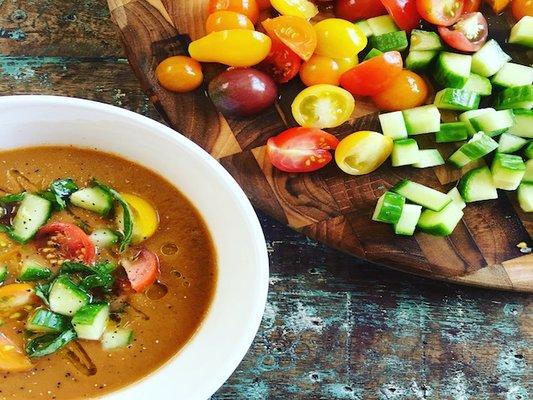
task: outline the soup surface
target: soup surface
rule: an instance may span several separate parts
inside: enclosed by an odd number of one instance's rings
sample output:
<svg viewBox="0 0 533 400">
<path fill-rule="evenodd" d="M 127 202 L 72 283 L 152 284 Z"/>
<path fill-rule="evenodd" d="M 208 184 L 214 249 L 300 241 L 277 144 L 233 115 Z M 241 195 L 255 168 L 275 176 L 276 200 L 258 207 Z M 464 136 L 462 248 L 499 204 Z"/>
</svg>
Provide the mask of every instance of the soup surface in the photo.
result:
<svg viewBox="0 0 533 400">
<path fill-rule="evenodd" d="M 201 323 L 212 300 L 216 277 L 216 257 L 208 230 L 194 206 L 175 188 L 161 176 L 130 161 L 106 153 L 69 147 L 38 147 L 0 152 L 0 221 L 6 233 L 0 233 L 0 278 L 6 273 L 0 288 L 0 399 L 92 399 L 130 384 L 144 377 L 170 359 L 193 335 Z M 15 226 L 24 218 L 23 224 L 35 224 L 35 217 L 20 215 L 29 193 L 49 200 L 55 209 L 35 234 Z M 112 197 L 112 210 L 95 209 L 97 203 L 76 192 L 86 188 L 101 194 L 117 193 Z M 73 293 L 81 296 L 84 305 L 65 301 L 64 288 L 74 283 Z M 72 246 L 71 236 L 80 232 L 71 226 L 79 227 L 86 234 Z M 68 190 L 65 178 L 71 178 L 78 188 Z M 15 200 L 5 195 L 27 193 Z M 59 279 L 71 282 L 60 287 Z M 128 204 L 128 211 L 124 210 L 121 200 Z M 17 288 L 31 288 L 17 294 Z M 53 181 L 61 182 L 51 191 Z M 128 224 L 126 213 L 131 217 Z M 60 211 L 62 201 L 65 209 Z"/>
</svg>

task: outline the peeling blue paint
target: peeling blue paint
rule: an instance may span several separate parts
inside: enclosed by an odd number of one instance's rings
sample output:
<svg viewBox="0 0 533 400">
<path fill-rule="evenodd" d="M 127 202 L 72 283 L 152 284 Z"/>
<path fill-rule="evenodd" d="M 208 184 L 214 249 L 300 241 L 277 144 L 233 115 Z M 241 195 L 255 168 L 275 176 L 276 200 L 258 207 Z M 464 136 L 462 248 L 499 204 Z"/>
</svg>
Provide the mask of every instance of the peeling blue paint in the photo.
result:
<svg viewBox="0 0 533 400">
<path fill-rule="evenodd" d="M 364 392 L 362 389 L 355 387 L 351 385 L 339 383 L 332 383 L 323 385 L 324 394 L 326 394 L 328 399 L 337 399 L 361 400 L 365 399 Z"/>
<path fill-rule="evenodd" d="M 22 41 L 26 39 L 26 33 L 22 30 L 18 28 L 14 29 L 10 29 L 0 28 L 0 38 L 5 38 L 17 41 Z"/>
</svg>

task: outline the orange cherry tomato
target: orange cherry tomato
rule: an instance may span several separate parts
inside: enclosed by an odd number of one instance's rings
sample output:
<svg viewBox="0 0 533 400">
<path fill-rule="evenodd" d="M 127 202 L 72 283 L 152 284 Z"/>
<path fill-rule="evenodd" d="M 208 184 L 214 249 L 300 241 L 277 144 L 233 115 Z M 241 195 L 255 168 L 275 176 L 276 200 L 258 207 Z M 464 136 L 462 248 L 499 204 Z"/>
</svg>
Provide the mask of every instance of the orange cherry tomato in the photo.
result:
<svg viewBox="0 0 533 400">
<path fill-rule="evenodd" d="M 206 21 L 206 32 L 209 33 L 217 31 L 227 30 L 232 29 L 254 29 L 254 25 L 246 15 L 231 11 L 223 10 L 212 13 L 209 15 Z"/>
<path fill-rule="evenodd" d="M 463 14 L 466 14 L 479 11 L 481 4 L 481 0 L 465 0 L 464 3 L 463 10 Z"/>
<path fill-rule="evenodd" d="M 272 19 L 267 19 L 262 22 L 263 27 L 271 37 L 276 37 L 280 40 L 303 59 L 308 60 L 313 54 L 317 45 L 317 35 L 312 25 L 304 18 L 292 16 L 280 16 Z"/>
<path fill-rule="evenodd" d="M 186 92 L 194 90 L 202 84 L 203 78 L 202 68 L 199 62 L 189 57 L 183 56 L 172 56 L 162 61 L 157 67 L 155 73 L 160 84 L 167 90 L 175 92 Z"/>
<path fill-rule="evenodd" d="M 493 11 L 497 14 L 501 13 L 509 4 L 512 0 L 486 0 L 486 1 L 491 7 Z"/>
<path fill-rule="evenodd" d="M 246 15 L 254 24 L 258 21 L 259 15 L 259 8 L 255 0 L 210 0 L 208 9 L 209 15 L 217 11 L 224 10 L 232 11 Z"/>
<path fill-rule="evenodd" d="M 256 2 L 260 10 L 265 10 L 270 8 L 271 7 L 271 3 L 270 0 L 256 0 Z"/>
<path fill-rule="evenodd" d="M 22 349 L 13 341 L 2 332 L 0 332 L 0 371 L 5 372 L 20 372 L 27 371 L 33 368 L 33 365 Z"/>
<path fill-rule="evenodd" d="M 311 86 L 319 84 L 329 84 L 339 86 L 341 73 L 338 63 L 333 58 L 317 55 L 316 54 L 303 64 L 300 70 L 300 77 L 303 83 L 307 86 Z"/>
<path fill-rule="evenodd" d="M 533 0 L 513 0 L 511 6 L 511 10 L 514 18 L 518 21 L 525 16 L 533 16 Z"/>
<path fill-rule="evenodd" d="M 407 109 L 423 105 L 428 95 L 428 87 L 424 79 L 414 72 L 407 70 L 403 70 L 390 82 L 389 82 L 385 89 L 372 97 L 373 101 L 381 110 L 390 111 L 395 111 Z"/>
<path fill-rule="evenodd" d="M 464 0 L 416 0 L 417 9 L 422 18 L 433 24 L 443 26 L 449 26 L 454 24 L 463 13 Z"/>
</svg>

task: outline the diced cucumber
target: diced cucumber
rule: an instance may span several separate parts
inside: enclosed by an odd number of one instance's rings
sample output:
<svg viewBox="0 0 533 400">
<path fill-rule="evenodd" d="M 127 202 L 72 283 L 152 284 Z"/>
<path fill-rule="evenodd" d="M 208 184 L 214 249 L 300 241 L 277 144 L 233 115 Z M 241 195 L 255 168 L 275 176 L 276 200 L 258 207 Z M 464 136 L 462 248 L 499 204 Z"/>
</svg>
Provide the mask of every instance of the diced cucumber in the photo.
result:
<svg viewBox="0 0 533 400">
<path fill-rule="evenodd" d="M 489 79 L 485 77 L 481 76 L 477 74 L 471 73 L 468 79 L 462 89 L 469 90 L 477 93 L 481 96 L 488 96 L 492 94 L 492 85 Z"/>
<path fill-rule="evenodd" d="M 435 75 L 434 76 L 435 80 L 441 85 L 448 88 L 463 88 L 470 76 L 471 71 L 472 57 L 468 55 L 446 52 L 441 52 L 437 58 Z"/>
<path fill-rule="evenodd" d="M 515 124 L 511 127 L 508 132 L 516 136 L 527 138 L 533 138 L 533 111 L 524 109 L 517 109 L 513 111 Z"/>
<path fill-rule="evenodd" d="M 529 85 L 533 83 L 533 68 L 528 66 L 507 62 L 492 78 L 492 83 L 499 86 L 506 87 L 511 87 Z"/>
<path fill-rule="evenodd" d="M 521 183 L 518 189 L 517 195 L 520 206 L 524 212 L 533 212 L 533 183 Z"/>
<path fill-rule="evenodd" d="M 501 153 L 497 153 L 493 160 L 491 170 L 494 186 L 499 189 L 508 190 L 516 190 L 521 182 L 526 170 L 525 164 L 520 156 Z"/>
<path fill-rule="evenodd" d="M 391 137 L 393 140 L 398 139 L 405 138 L 408 136 L 406 127 L 404 117 L 401 111 L 396 111 L 378 115 L 381 126 L 384 137 L 385 136 Z"/>
<path fill-rule="evenodd" d="M 8 269 L 6 265 L 1 265 L 0 268 L 0 285 L 1 285 L 6 281 L 9 274 L 9 273 Z"/>
<path fill-rule="evenodd" d="M 400 30 L 399 29 L 390 15 L 386 14 L 386 15 L 379 16 L 367 19 L 366 22 L 371 32 L 371 35 L 367 35 L 367 37 L 372 36 L 372 35 L 377 36 L 393 32 Z"/>
<path fill-rule="evenodd" d="M 427 68 L 436 57 L 438 53 L 436 50 L 423 50 L 425 51 L 410 50 L 406 59 L 406 68 L 410 70 L 419 70 Z"/>
<path fill-rule="evenodd" d="M 442 210 L 451 200 L 446 194 L 418 183 L 404 179 L 394 186 L 391 190 L 401 195 L 407 199 L 426 208 L 436 211 Z"/>
<path fill-rule="evenodd" d="M 524 175 L 522 179 L 522 183 L 529 183 L 533 184 L 533 159 L 528 159 L 525 164 L 526 166 L 526 170 Z"/>
<path fill-rule="evenodd" d="M 519 20 L 513 27 L 510 32 L 509 43 L 520 44 L 529 47 L 533 47 L 533 17 L 526 15 Z"/>
<path fill-rule="evenodd" d="M 451 122 L 449 123 L 442 123 L 440 126 L 440 130 L 436 134 L 436 139 L 437 143 L 455 142 L 465 140 L 468 138 L 468 132 L 466 124 L 463 122 Z"/>
<path fill-rule="evenodd" d="M 378 49 L 372 48 L 367 54 L 364 58 L 364 62 L 365 61 L 380 55 L 384 53 Z"/>
<path fill-rule="evenodd" d="M 34 258 L 27 258 L 22 261 L 22 264 L 19 276 L 19 281 L 34 281 L 48 278 L 52 275 L 52 271 L 45 265 L 40 261 Z"/>
<path fill-rule="evenodd" d="M 370 26 L 366 20 L 361 20 L 356 22 L 355 21 L 355 25 L 360 28 L 363 33 L 367 37 L 371 36 L 373 34 L 372 30 Z"/>
<path fill-rule="evenodd" d="M 435 105 L 427 105 L 405 110 L 402 111 L 407 131 L 409 135 L 414 135 L 437 132 L 440 128 L 440 119 L 441 117 L 440 112 Z"/>
<path fill-rule="evenodd" d="M 12 238 L 18 242 L 25 243 L 32 239 L 35 235 L 40 227 L 46 223 L 51 214 L 52 206 L 51 202 L 37 195 L 27 193 L 24 197 L 13 220 L 12 227 L 9 233 Z"/>
<path fill-rule="evenodd" d="M 495 103 L 495 108 L 500 110 L 503 109 L 529 109 L 533 108 L 533 85 L 526 85 L 524 86 L 512 87 L 504 89 L 497 97 Z"/>
<path fill-rule="evenodd" d="M 68 319 L 61 315 L 45 309 L 41 308 L 35 311 L 28 319 L 26 326 L 26 329 L 33 332 L 44 333 L 58 333 L 63 331 L 69 328 L 69 323 Z"/>
<path fill-rule="evenodd" d="M 392 162 L 392 166 L 395 167 L 414 164 L 419 161 L 419 149 L 416 140 L 409 138 L 399 139 L 394 141 L 391 158 Z"/>
<path fill-rule="evenodd" d="M 116 328 L 105 331 L 101 339 L 103 350 L 110 350 L 127 347 L 133 342 L 133 332 L 131 329 L 119 328 Z"/>
<path fill-rule="evenodd" d="M 443 157 L 437 149 L 422 149 L 424 150 L 419 150 L 418 154 L 419 160 L 415 164 L 414 162 L 413 167 L 420 168 L 425 168 L 432 167 L 445 164 Z"/>
<path fill-rule="evenodd" d="M 377 35 L 369 37 L 369 42 L 371 46 L 383 52 L 394 51 L 401 51 L 405 50 L 408 46 L 407 36 L 405 31 L 397 31 L 393 32 L 382 34 L 378 36 Z"/>
<path fill-rule="evenodd" d="M 461 220 L 464 214 L 462 210 L 456 206 L 455 202 L 449 202 L 442 210 L 438 212 L 430 210 L 426 210 L 422 213 L 418 222 L 418 227 L 424 232 L 438 236 L 446 236 L 452 233 Z"/>
<path fill-rule="evenodd" d="M 452 200 L 452 201 L 458 208 L 462 210 L 466 207 L 466 204 L 461 195 L 457 187 L 453 187 L 447 194 Z"/>
<path fill-rule="evenodd" d="M 469 120 L 474 117 L 485 114 L 485 113 L 490 112 L 495 110 L 492 108 L 484 108 L 482 109 L 472 110 L 464 112 L 465 113 L 460 114 L 459 119 L 460 121 L 464 122 L 467 128 L 469 136 L 473 136 L 477 132 L 472 126 Z"/>
<path fill-rule="evenodd" d="M 402 210 L 401 216 L 398 222 L 394 225 L 395 233 L 401 235 L 412 236 L 415 230 L 419 219 L 422 212 L 422 207 L 418 205 L 405 204 Z"/>
<path fill-rule="evenodd" d="M 448 160 L 451 164 L 458 168 L 461 168 L 471 162 L 481 158 L 497 149 L 498 143 L 489 136 L 482 132 L 478 132 L 466 143 L 461 146 L 457 151 L 452 154 Z"/>
<path fill-rule="evenodd" d="M 525 156 L 530 159 L 533 159 L 533 141 L 531 142 L 529 142 L 524 151 Z"/>
<path fill-rule="evenodd" d="M 512 110 L 502 110 L 498 111 L 494 111 L 488 112 L 470 119 L 470 122 L 473 128 L 477 131 L 482 131 L 489 136 L 493 137 L 505 132 L 515 124 L 514 117 Z"/>
<path fill-rule="evenodd" d="M 372 219 L 375 221 L 388 223 L 393 224 L 397 223 L 400 219 L 402 210 L 405 204 L 405 198 L 402 196 L 396 193 L 388 191 L 381 196 L 378 200 L 376 206 Z"/>
<path fill-rule="evenodd" d="M 477 109 L 481 100 L 479 94 L 468 90 L 451 88 L 445 88 L 438 92 L 435 97 L 434 103 L 439 109 L 458 110 L 463 111 Z"/>
<path fill-rule="evenodd" d="M 439 35 L 435 32 L 426 31 L 417 29 L 413 29 L 411 32 L 410 51 L 424 51 L 433 50 L 433 51 L 442 49 L 442 43 Z"/>
<path fill-rule="evenodd" d="M 497 152 L 504 153 L 512 153 L 516 152 L 522 148 L 527 142 L 527 140 L 523 138 L 507 133 L 503 133 L 500 138 L 498 147 Z"/>
<path fill-rule="evenodd" d="M 60 314 L 70 316 L 74 315 L 79 309 L 88 304 L 90 297 L 88 293 L 81 289 L 66 275 L 60 275 L 53 283 L 50 290 L 49 301 L 51 310 Z"/>
<path fill-rule="evenodd" d="M 92 243 L 98 248 L 108 248 L 119 242 L 120 237 L 116 232 L 110 229 L 104 228 L 102 229 L 98 229 L 92 232 L 89 236 Z"/>
<path fill-rule="evenodd" d="M 106 303 L 95 303 L 86 305 L 77 311 L 72 320 L 72 324 L 77 334 L 78 338 L 88 340 L 99 340 L 104 332 L 108 323 L 109 313 L 109 305 Z"/>
<path fill-rule="evenodd" d="M 106 216 L 113 208 L 113 199 L 111 195 L 103 190 L 99 187 L 91 187 L 79 190 L 73 193 L 70 197 L 70 202 L 75 206 Z"/>
<path fill-rule="evenodd" d="M 504 64 L 511 60 L 511 57 L 503 51 L 497 41 L 491 39 L 484 44 L 482 48 L 472 55 L 472 72 L 482 76 L 489 77 L 497 73 L 502 68 Z"/>
<path fill-rule="evenodd" d="M 462 197 L 467 203 L 499 198 L 494 184 L 491 172 L 487 166 L 482 166 L 468 171 L 461 179 L 458 185 L 458 189 Z"/>
</svg>

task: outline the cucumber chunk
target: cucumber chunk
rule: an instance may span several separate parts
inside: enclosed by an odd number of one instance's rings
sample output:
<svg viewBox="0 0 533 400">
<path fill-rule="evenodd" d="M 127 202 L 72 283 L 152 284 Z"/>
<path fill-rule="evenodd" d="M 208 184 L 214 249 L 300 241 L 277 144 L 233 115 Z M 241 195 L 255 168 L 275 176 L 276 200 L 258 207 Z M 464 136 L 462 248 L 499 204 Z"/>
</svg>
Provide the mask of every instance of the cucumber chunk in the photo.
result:
<svg viewBox="0 0 533 400">
<path fill-rule="evenodd" d="M 510 32 L 509 43 L 520 44 L 529 47 L 533 47 L 533 17 L 526 15 L 519 20 L 513 27 Z"/>
<path fill-rule="evenodd" d="M 433 51 L 442 49 L 443 47 L 441 40 L 438 34 L 435 32 L 426 31 L 418 29 L 411 30 L 410 51 L 428 51 L 433 50 Z"/>
<path fill-rule="evenodd" d="M 462 141 L 468 139 L 468 132 L 466 124 L 463 122 L 451 122 L 449 123 L 442 123 L 440 126 L 440 130 L 436 134 L 436 139 L 437 143 L 441 143 Z"/>
<path fill-rule="evenodd" d="M 113 199 L 111 195 L 99 187 L 83 188 L 75 192 L 70 197 L 70 202 L 76 206 L 99 214 L 105 216 L 113 209 Z"/>
<path fill-rule="evenodd" d="M 533 108 L 533 85 L 526 85 L 520 86 L 507 88 L 502 91 L 497 97 L 495 103 L 495 108 L 500 110 L 503 109 L 529 109 Z"/>
<path fill-rule="evenodd" d="M 27 281 L 35 281 L 49 278 L 52 274 L 51 270 L 39 260 L 32 258 L 27 258 L 22 261 L 22 264 L 19 276 L 19 280 L 24 282 Z"/>
<path fill-rule="evenodd" d="M 419 149 L 416 140 L 409 138 L 395 140 L 393 146 L 391 158 L 392 162 L 392 166 L 395 167 L 414 164 L 419 161 Z"/>
<path fill-rule="evenodd" d="M 533 184 L 529 183 L 523 183 L 519 186 L 517 195 L 520 207 L 525 212 L 533 212 Z"/>
<path fill-rule="evenodd" d="M 70 325 L 68 319 L 61 315 L 45 309 L 37 309 L 29 318 L 26 325 L 26 329 L 33 332 L 44 333 L 58 333 L 68 329 Z"/>
<path fill-rule="evenodd" d="M 508 132 L 516 136 L 527 138 L 533 138 L 533 111 L 524 109 L 517 109 L 513 111 L 514 117 L 514 125 L 510 128 Z"/>
<path fill-rule="evenodd" d="M 133 342 L 134 335 L 132 329 L 116 328 L 105 331 L 101 339 L 103 350 L 110 350 L 127 347 Z"/>
<path fill-rule="evenodd" d="M 363 33 L 367 37 L 371 36 L 373 34 L 372 30 L 370 26 L 366 20 L 361 20 L 356 22 L 355 21 L 355 25 L 360 28 Z"/>
<path fill-rule="evenodd" d="M 401 111 L 396 111 L 378 115 L 381 126 L 384 137 L 385 136 L 391 137 L 394 140 L 398 139 L 407 138 L 408 135 L 403 115 Z"/>
<path fill-rule="evenodd" d="M 405 110 L 402 111 L 407 131 L 409 135 L 414 135 L 437 132 L 440 128 L 440 121 L 441 115 L 439 109 L 434 105 L 425 105 L 427 106 L 422 106 Z"/>
<path fill-rule="evenodd" d="M 482 132 L 478 132 L 466 143 L 461 146 L 457 151 L 452 154 L 448 160 L 451 164 L 458 168 L 461 168 L 471 162 L 481 158 L 497 149 L 498 143 L 489 136 Z"/>
<path fill-rule="evenodd" d="M 526 168 L 525 164 L 520 156 L 501 153 L 497 153 L 493 160 L 491 170 L 494 186 L 499 189 L 508 190 L 516 190 L 526 172 Z"/>
<path fill-rule="evenodd" d="M 394 186 L 391 190 L 401 195 L 407 199 L 426 208 L 436 211 L 442 210 L 451 200 L 446 194 L 418 183 L 404 179 Z"/>
<path fill-rule="evenodd" d="M 497 73 L 502 68 L 504 64 L 511 60 L 511 57 L 503 51 L 497 41 L 491 39 L 484 44 L 482 48 L 472 55 L 472 72 L 485 77 L 489 77 Z"/>
<path fill-rule="evenodd" d="M 8 234 L 19 243 L 26 243 L 34 237 L 40 227 L 45 224 L 51 215 L 52 203 L 48 200 L 34 194 L 26 193 L 13 220 L 12 227 Z"/>
<path fill-rule="evenodd" d="M 525 156 L 530 159 L 533 159 L 533 142 L 529 142 L 524 151 Z"/>
<path fill-rule="evenodd" d="M 458 208 L 462 210 L 466 207 L 466 204 L 461 195 L 457 187 L 453 187 L 447 194 L 452 200 L 452 201 Z"/>
<path fill-rule="evenodd" d="M 482 166 L 468 171 L 461 179 L 458 185 L 458 189 L 462 197 L 467 203 L 499 198 L 498 197 L 497 191 L 493 181 L 492 175 L 488 167 Z"/>
<path fill-rule="evenodd" d="M 516 152 L 522 148 L 527 142 L 527 140 L 523 138 L 507 133 L 503 133 L 499 140 L 499 144 L 497 152 L 502 153 L 512 153 Z"/>
<path fill-rule="evenodd" d="M 468 79 L 462 89 L 469 90 L 477 93 L 481 96 L 488 96 L 492 94 L 492 85 L 489 79 L 485 77 L 481 76 L 477 74 L 471 73 Z"/>
<path fill-rule="evenodd" d="M 493 137 L 505 132 L 514 125 L 515 121 L 512 110 L 502 110 L 498 111 L 494 111 L 488 112 L 470 119 L 470 122 L 473 128 L 477 131 L 483 131 L 487 135 Z"/>
<path fill-rule="evenodd" d="M 459 223 L 464 215 L 462 210 L 456 206 L 454 202 L 449 202 L 442 210 L 438 212 L 430 210 L 426 210 L 422 213 L 418 222 L 418 227 L 424 232 L 438 236 L 446 236 L 451 234 Z"/>
<path fill-rule="evenodd" d="M 526 166 L 526 170 L 524 175 L 522 179 L 522 183 L 529 183 L 533 184 L 533 159 L 528 159 L 525 164 Z"/>
<path fill-rule="evenodd" d="M 399 220 L 394 226 L 395 233 L 399 235 L 412 236 L 415 230 L 419 219 L 422 212 L 422 207 L 418 205 L 405 204 L 402 210 L 402 212 Z"/>
<path fill-rule="evenodd" d="M 6 281 L 9 274 L 9 273 L 8 269 L 6 265 L 1 265 L 0 268 L 0 285 L 1 285 Z"/>
<path fill-rule="evenodd" d="M 499 86 L 506 87 L 511 87 L 529 85 L 533 83 L 533 68 L 528 66 L 507 62 L 492 78 L 492 83 Z"/>
<path fill-rule="evenodd" d="M 77 334 L 78 338 L 88 340 L 99 340 L 106 329 L 109 317 L 109 305 L 106 303 L 95 303 L 86 305 L 77 311 L 72 320 L 72 324 Z"/>
<path fill-rule="evenodd" d="M 366 22 L 372 34 L 366 36 L 368 37 L 373 35 L 377 36 L 393 32 L 400 30 L 399 29 L 390 15 L 386 14 L 388 15 L 383 15 L 367 19 Z"/>
<path fill-rule="evenodd" d="M 88 293 L 81 289 L 66 275 L 60 275 L 53 283 L 50 290 L 49 300 L 50 308 L 53 311 L 62 315 L 71 316 L 75 314 L 79 309 L 88 304 L 90 297 Z"/>
<path fill-rule="evenodd" d="M 436 50 L 419 51 L 415 50 L 410 50 L 406 59 L 406 68 L 410 70 L 421 70 L 427 68 L 436 57 L 438 53 Z"/>
<path fill-rule="evenodd" d="M 92 232 L 89 236 L 92 243 L 98 248 L 107 248 L 117 244 L 121 237 L 114 231 L 110 229 L 104 228 L 102 229 L 98 229 Z"/>
<path fill-rule="evenodd" d="M 437 58 L 435 75 L 434 76 L 435 80 L 442 86 L 449 88 L 463 88 L 470 76 L 471 71 L 472 57 L 468 55 L 459 54 L 447 52 L 441 52 Z"/>
<path fill-rule="evenodd" d="M 365 61 L 380 55 L 384 53 L 378 49 L 372 48 L 367 54 L 364 58 L 364 62 Z"/>
<path fill-rule="evenodd" d="M 464 122 L 467 128 L 469 136 L 473 136 L 473 135 L 478 132 L 474 129 L 469 120 L 474 117 L 493 111 L 496 111 L 492 108 L 484 108 L 482 109 L 472 110 L 464 112 L 465 113 L 460 114 L 459 119 L 462 122 Z"/>
<path fill-rule="evenodd" d="M 388 191 L 381 196 L 378 200 L 372 219 L 375 221 L 387 223 L 394 224 L 398 222 L 401 216 L 402 210 L 405 204 L 405 198 L 402 196 L 396 193 Z"/>
<path fill-rule="evenodd" d="M 477 109 L 479 106 L 480 100 L 480 96 L 479 94 L 468 90 L 451 88 L 445 88 L 438 92 L 435 97 L 434 103 L 439 109 L 456 110 L 461 110 L 461 111 Z"/>
<path fill-rule="evenodd" d="M 413 164 L 413 167 L 420 168 L 425 168 L 432 167 L 445 164 L 443 157 L 437 149 L 422 149 L 424 150 L 419 150 L 418 155 L 419 161 Z"/>
<path fill-rule="evenodd" d="M 392 32 L 383 34 L 376 36 L 372 36 L 369 38 L 369 42 L 372 47 L 377 49 L 383 52 L 394 51 L 401 51 L 405 50 L 408 46 L 407 36 L 405 31 L 396 31 Z"/>
</svg>

